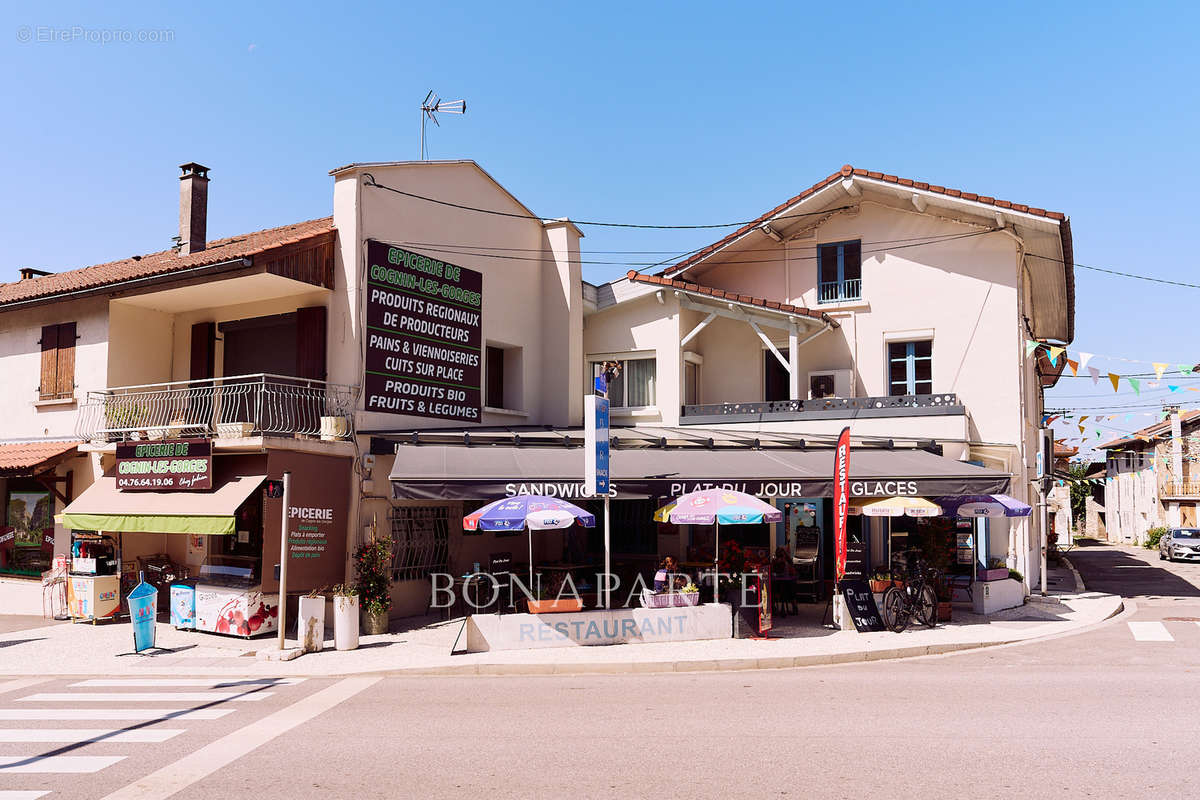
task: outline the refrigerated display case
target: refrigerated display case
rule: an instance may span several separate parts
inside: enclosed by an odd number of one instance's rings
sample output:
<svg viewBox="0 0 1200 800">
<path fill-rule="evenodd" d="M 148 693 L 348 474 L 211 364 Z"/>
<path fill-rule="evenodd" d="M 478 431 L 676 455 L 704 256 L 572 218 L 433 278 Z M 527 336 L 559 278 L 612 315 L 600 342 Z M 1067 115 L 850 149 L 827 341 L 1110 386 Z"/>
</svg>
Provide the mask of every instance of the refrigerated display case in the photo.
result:
<svg viewBox="0 0 1200 800">
<path fill-rule="evenodd" d="M 195 582 L 195 630 L 247 637 L 278 631 L 278 594 L 263 594 L 258 570 L 261 560 L 246 556 L 222 555 L 210 555 L 201 568 Z"/>
</svg>

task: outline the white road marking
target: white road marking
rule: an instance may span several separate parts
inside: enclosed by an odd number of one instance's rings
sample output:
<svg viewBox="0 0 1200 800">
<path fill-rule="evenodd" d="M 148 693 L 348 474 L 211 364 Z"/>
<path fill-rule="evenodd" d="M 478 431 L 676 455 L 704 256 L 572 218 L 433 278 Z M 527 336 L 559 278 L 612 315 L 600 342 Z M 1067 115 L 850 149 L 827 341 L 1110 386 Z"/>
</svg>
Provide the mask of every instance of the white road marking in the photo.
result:
<svg viewBox="0 0 1200 800">
<path fill-rule="evenodd" d="M 21 756 L 0 756 L 0 775 L 11 773 L 89 773 L 96 772 L 123 760 L 126 756 Z"/>
<path fill-rule="evenodd" d="M 247 692 L 141 692 L 120 693 L 94 692 L 62 693 L 39 693 L 20 698 L 17 702 L 203 702 L 241 702 L 260 701 L 273 695 L 272 692 L 251 690 Z"/>
<path fill-rule="evenodd" d="M 1131 621 L 1127 624 L 1135 640 L 1140 641 L 1173 642 L 1173 637 L 1162 622 L 1156 621 Z"/>
<path fill-rule="evenodd" d="M 106 796 L 103 800 L 165 800 L 275 738 L 331 709 L 378 682 L 381 677 L 351 677 L 342 680 L 225 736 L 121 789 Z"/>
<path fill-rule="evenodd" d="M 134 708 L 130 709 L 116 708 L 107 709 L 97 708 L 70 708 L 40 709 L 32 708 L 10 709 L 0 708 L 0 720 L 43 721 L 92 720 L 145 720 L 169 718 L 173 720 L 207 720 L 218 719 L 232 713 L 235 709 L 192 709 Z"/>
<path fill-rule="evenodd" d="M 306 678 L 230 678 L 215 677 L 207 679 L 141 678 L 121 679 L 92 679 L 70 684 L 70 688 L 111 688 L 134 687 L 140 688 L 163 687 L 205 687 L 215 689 L 231 689 L 250 690 L 262 686 L 274 686 L 295 685 L 303 682 Z M 0 692 L 4 688 L 0 683 Z"/>
<path fill-rule="evenodd" d="M 0 742 L 11 743 L 19 742 L 26 743 L 160 743 L 184 732 L 184 729 L 172 729 L 152 728 L 133 730 L 126 730 L 114 728 L 0 728 Z"/>
<path fill-rule="evenodd" d="M 0 681 L 0 694 L 25 688 L 47 682 L 52 678 L 22 678 L 4 681 Z"/>
<path fill-rule="evenodd" d="M 0 790 L 0 800 L 35 800 L 50 793 L 50 790 Z"/>
</svg>

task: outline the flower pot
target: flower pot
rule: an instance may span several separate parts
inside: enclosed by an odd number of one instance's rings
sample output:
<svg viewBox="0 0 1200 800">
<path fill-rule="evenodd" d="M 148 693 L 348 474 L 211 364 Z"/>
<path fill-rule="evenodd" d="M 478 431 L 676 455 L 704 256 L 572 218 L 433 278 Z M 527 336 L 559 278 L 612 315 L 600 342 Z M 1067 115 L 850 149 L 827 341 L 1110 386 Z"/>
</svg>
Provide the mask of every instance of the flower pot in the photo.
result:
<svg viewBox="0 0 1200 800">
<path fill-rule="evenodd" d="M 1006 566 L 1001 568 L 981 570 L 977 573 L 977 581 L 984 582 L 1008 579 L 1009 575 L 1009 570 Z"/>
<path fill-rule="evenodd" d="M 248 422 L 231 422 L 227 423 L 217 423 L 217 438 L 245 438 L 250 436 L 253 430 L 253 424 Z"/>
<path fill-rule="evenodd" d="M 333 441 L 347 438 L 349 429 L 349 420 L 343 416 L 322 416 L 320 419 L 320 438 L 324 441 Z"/>
<path fill-rule="evenodd" d="M 300 596 L 297 623 L 297 638 L 300 643 L 300 647 L 303 652 L 318 652 L 323 649 L 325 621 L 325 597 L 319 596 Z"/>
<path fill-rule="evenodd" d="M 388 632 L 388 612 L 386 609 L 380 610 L 371 610 L 363 609 L 363 633 L 366 635 L 374 635 L 383 634 Z"/>
<path fill-rule="evenodd" d="M 562 599 L 542 600 L 529 599 L 527 602 L 528 612 L 533 614 L 546 613 L 560 613 L 581 611 L 583 606 L 581 599 L 567 598 Z"/>
<path fill-rule="evenodd" d="M 359 632 L 359 595 L 334 595 L 334 626 L 335 646 L 337 650 L 352 650 L 358 648 Z"/>
<path fill-rule="evenodd" d="M 890 580 L 875 580 L 873 579 L 869 581 L 871 591 L 874 593 L 883 593 L 894 583 Z"/>
<path fill-rule="evenodd" d="M 643 590 L 641 597 L 642 606 L 646 608 L 687 607 L 698 605 L 700 596 L 698 592 L 655 593 L 649 590 Z"/>
</svg>

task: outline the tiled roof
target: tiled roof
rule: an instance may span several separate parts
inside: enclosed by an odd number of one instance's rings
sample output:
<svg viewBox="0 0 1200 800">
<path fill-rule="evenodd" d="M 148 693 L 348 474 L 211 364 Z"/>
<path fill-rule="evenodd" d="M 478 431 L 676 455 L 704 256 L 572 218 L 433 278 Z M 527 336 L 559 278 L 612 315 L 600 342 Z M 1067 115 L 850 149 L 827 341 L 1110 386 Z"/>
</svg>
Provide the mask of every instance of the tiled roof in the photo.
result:
<svg viewBox="0 0 1200 800">
<path fill-rule="evenodd" d="M 758 218 L 659 274 L 668 275 L 689 267 L 785 210 L 837 181 L 856 176 L 873 179 L 969 201 L 991 205 L 999 208 L 1043 217 L 1064 223 L 1063 241 L 1064 252 L 1070 248 L 1070 237 L 1069 224 L 1065 214 L 942 186 L 853 167 L 849 164 L 765 213 Z M 1070 261 L 1070 257 L 1065 255 L 1064 259 Z"/>
<path fill-rule="evenodd" d="M 1168 419 L 1133 432 L 1126 436 L 1098 446 L 1098 449 L 1109 449 L 1130 444 L 1142 444 L 1164 435 L 1170 436 L 1172 420 Z M 1200 409 L 1183 412 L 1180 416 L 1182 424 L 1186 424 L 1200 417 Z"/>
<path fill-rule="evenodd" d="M 0 307 L 11 303 L 98 288 L 135 279 L 156 276 L 248 257 L 285 245 L 296 243 L 332 230 L 332 216 L 317 219 L 216 240 L 209 242 L 205 250 L 184 256 L 169 250 L 64 272 L 0 285 Z"/>
<path fill-rule="evenodd" d="M 0 475 L 12 475 L 31 471 L 47 462 L 55 461 L 76 451 L 79 441 L 35 441 L 33 442 L 0 443 Z"/>
<path fill-rule="evenodd" d="M 789 314 L 806 316 L 826 323 L 833 327 L 839 327 L 839 323 L 825 313 L 803 307 L 706 286 L 660 276 L 646 275 L 631 270 L 626 274 L 629 280 L 641 283 L 667 287 L 690 293 L 763 308 Z"/>
</svg>

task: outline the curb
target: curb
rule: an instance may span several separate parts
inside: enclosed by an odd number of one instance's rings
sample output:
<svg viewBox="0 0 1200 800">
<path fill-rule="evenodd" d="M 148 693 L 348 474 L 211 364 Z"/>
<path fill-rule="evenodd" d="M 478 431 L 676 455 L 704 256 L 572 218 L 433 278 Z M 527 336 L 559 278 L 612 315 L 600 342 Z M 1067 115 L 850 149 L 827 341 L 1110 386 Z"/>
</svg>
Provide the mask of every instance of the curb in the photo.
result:
<svg viewBox="0 0 1200 800">
<path fill-rule="evenodd" d="M 1059 558 L 1068 566 L 1072 573 L 1077 587 L 1077 593 L 1081 593 L 1087 590 L 1081 575 L 1074 565 L 1071 560 L 1061 553 Z"/>
</svg>

